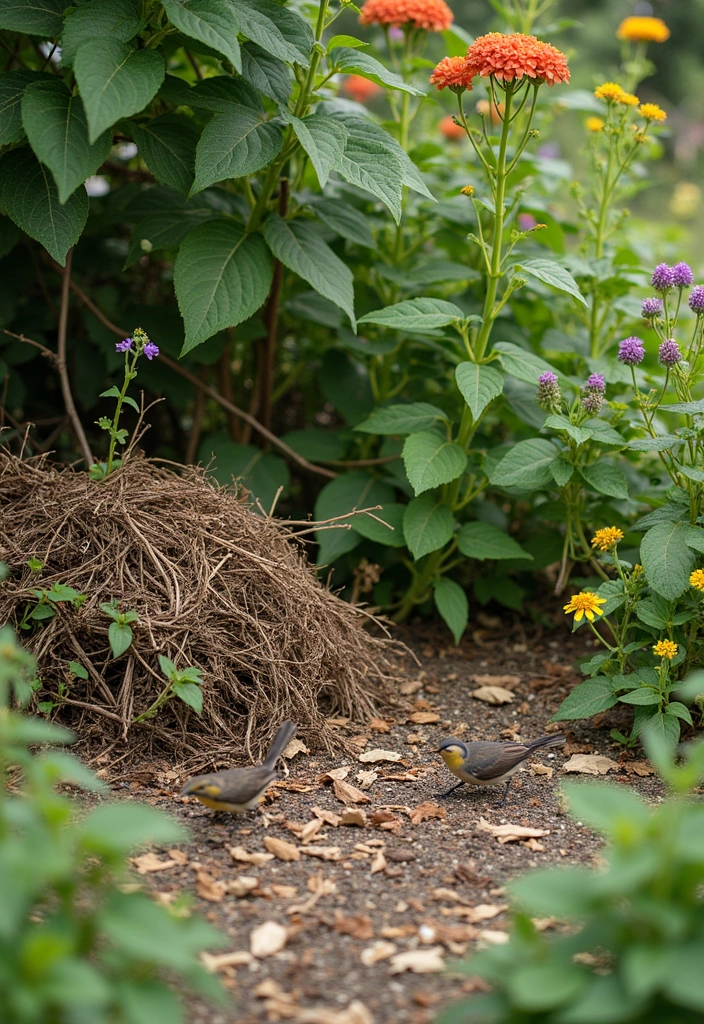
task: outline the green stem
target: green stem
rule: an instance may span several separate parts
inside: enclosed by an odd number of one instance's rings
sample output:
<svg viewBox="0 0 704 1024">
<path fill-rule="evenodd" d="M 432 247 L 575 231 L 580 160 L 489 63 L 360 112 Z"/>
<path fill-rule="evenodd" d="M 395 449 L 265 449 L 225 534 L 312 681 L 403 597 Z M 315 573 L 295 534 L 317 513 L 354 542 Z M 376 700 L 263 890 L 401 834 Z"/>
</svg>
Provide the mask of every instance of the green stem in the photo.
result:
<svg viewBox="0 0 704 1024">
<path fill-rule="evenodd" d="M 117 439 L 116 435 L 118 428 L 122 408 L 129 384 L 135 375 L 134 368 L 137 358 L 137 352 L 133 354 L 132 362 L 130 366 L 129 352 L 125 354 L 125 374 L 122 388 L 119 396 L 117 400 L 115 412 L 113 419 L 109 449 L 106 467 L 106 476 L 112 472 L 115 448 Z"/>
</svg>

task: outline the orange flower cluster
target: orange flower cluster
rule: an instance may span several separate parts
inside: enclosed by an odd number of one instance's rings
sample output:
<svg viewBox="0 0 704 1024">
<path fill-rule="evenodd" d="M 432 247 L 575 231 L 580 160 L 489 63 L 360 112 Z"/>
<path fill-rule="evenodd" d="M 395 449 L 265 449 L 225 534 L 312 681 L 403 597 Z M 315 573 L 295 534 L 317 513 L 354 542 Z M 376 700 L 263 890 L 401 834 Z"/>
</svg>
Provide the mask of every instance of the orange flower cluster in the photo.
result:
<svg viewBox="0 0 704 1024">
<path fill-rule="evenodd" d="M 616 33 L 619 39 L 627 41 L 664 43 L 670 36 L 670 31 L 665 23 L 661 19 L 648 16 L 631 16 L 622 21 Z"/>
<path fill-rule="evenodd" d="M 550 86 L 562 82 L 569 82 L 570 76 L 565 55 L 555 47 L 536 38 L 518 33 L 510 34 L 490 33 L 477 39 L 468 49 L 466 57 L 445 58 L 436 68 L 430 81 L 440 89 L 449 87 L 454 90 L 471 89 L 473 78 L 478 75 L 482 77 L 494 76 L 498 81 L 511 81 L 526 78 L 539 82 L 547 82 Z"/>
<path fill-rule="evenodd" d="M 381 86 L 366 78 L 360 75 L 350 75 L 345 80 L 342 86 L 342 92 L 355 101 L 359 103 L 364 103 L 382 91 Z"/>
<path fill-rule="evenodd" d="M 441 120 L 438 125 L 439 130 L 446 139 L 455 141 L 463 138 L 466 134 L 462 125 L 456 123 L 452 116 L 448 115 Z"/>
<path fill-rule="evenodd" d="M 385 26 L 402 26 L 409 23 L 414 28 L 437 32 L 448 29 L 453 21 L 453 13 L 444 0 L 366 0 L 361 9 L 359 21 L 362 25 L 379 24 Z"/>
</svg>

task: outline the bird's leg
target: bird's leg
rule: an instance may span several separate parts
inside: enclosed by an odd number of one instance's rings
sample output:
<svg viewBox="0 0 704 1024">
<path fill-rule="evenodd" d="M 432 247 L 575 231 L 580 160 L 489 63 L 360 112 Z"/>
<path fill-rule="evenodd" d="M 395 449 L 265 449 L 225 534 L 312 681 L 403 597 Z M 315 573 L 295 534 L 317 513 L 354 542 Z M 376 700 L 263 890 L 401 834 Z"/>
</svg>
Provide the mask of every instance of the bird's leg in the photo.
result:
<svg viewBox="0 0 704 1024">
<path fill-rule="evenodd" d="M 490 806 L 497 808 L 503 806 L 506 801 L 507 796 L 512 779 L 512 777 L 507 780 L 504 792 L 501 800 Z"/>
<path fill-rule="evenodd" d="M 447 790 L 443 792 L 432 794 L 437 798 L 445 798 L 461 786 L 465 784 L 461 781 L 451 787 Z"/>
</svg>

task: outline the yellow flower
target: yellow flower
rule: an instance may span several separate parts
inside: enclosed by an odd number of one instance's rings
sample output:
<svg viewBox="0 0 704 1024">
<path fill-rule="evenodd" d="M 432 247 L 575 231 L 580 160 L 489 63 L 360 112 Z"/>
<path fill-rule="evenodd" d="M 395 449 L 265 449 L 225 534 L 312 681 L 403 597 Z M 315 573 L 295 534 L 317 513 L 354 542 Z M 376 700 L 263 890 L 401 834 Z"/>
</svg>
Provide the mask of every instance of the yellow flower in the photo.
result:
<svg viewBox="0 0 704 1024">
<path fill-rule="evenodd" d="M 689 575 L 689 582 L 690 586 L 704 592 L 704 569 L 696 569 Z"/>
<path fill-rule="evenodd" d="M 624 91 L 622 87 L 616 83 L 610 82 L 606 82 L 601 85 L 595 90 L 594 94 L 596 98 L 616 102 L 620 101 L 621 97 L 624 93 Z"/>
<path fill-rule="evenodd" d="M 580 622 L 585 615 L 589 622 L 594 622 L 594 615 L 603 615 L 603 610 L 598 605 L 606 603 L 606 599 L 599 596 L 594 593 L 584 591 L 571 598 L 568 604 L 564 606 L 565 613 L 575 613 L 575 622 Z"/>
<path fill-rule="evenodd" d="M 644 570 L 642 565 L 638 563 L 633 568 L 631 572 L 631 579 L 636 580 L 641 578 L 644 574 Z"/>
<path fill-rule="evenodd" d="M 648 121 L 654 121 L 661 122 L 666 120 L 667 116 L 666 112 L 656 104 L 650 103 L 645 103 L 640 105 L 639 112 L 644 119 Z"/>
<path fill-rule="evenodd" d="M 466 185 L 460 190 L 461 194 L 471 198 L 474 194 L 475 190 L 474 186 L 470 185 Z"/>
<path fill-rule="evenodd" d="M 639 99 L 636 95 L 623 91 L 617 102 L 627 106 L 636 106 L 640 103 Z"/>
<path fill-rule="evenodd" d="M 602 118 L 594 116 L 587 118 L 585 124 L 586 128 L 591 132 L 600 132 L 603 128 L 605 123 Z"/>
<path fill-rule="evenodd" d="M 597 547 L 600 551 L 604 552 L 608 551 L 624 538 L 624 534 L 619 528 L 613 527 L 608 527 L 597 530 L 591 542 L 592 546 Z"/>
<path fill-rule="evenodd" d="M 678 652 L 678 645 L 670 640 L 660 640 L 652 648 L 655 655 L 664 659 L 672 660 Z"/>
<path fill-rule="evenodd" d="M 621 23 L 616 34 L 619 39 L 627 41 L 664 43 L 670 36 L 670 31 L 664 22 L 658 18 L 646 16 L 633 16 L 625 18 Z"/>
</svg>

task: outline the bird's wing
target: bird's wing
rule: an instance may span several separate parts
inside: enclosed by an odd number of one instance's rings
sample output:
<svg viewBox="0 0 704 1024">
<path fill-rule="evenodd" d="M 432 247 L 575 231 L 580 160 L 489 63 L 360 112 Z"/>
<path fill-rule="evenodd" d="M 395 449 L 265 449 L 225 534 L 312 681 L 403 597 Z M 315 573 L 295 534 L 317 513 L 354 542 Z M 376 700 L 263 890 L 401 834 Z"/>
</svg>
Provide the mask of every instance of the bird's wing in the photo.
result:
<svg viewBox="0 0 704 1024">
<path fill-rule="evenodd" d="M 276 772 L 263 765 L 228 770 L 199 776 L 189 780 L 182 792 L 186 795 L 193 790 L 195 785 L 212 787 L 221 798 L 243 803 L 252 798 L 269 784 L 277 778 Z"/>
<path fill-rule="evenodd" d="M 286 748 L 293 737 L 297 729 L 297 725 L 290 721 L 284 721 L 279 728 L 275 736 L 269 751 L 262 765 L 273 769 L 278 759 Z"/>
<path fill-rule="evenodd" d="M 465 766 L 472 776 L 480 780 L 485 781 L 500 777 L 513 768 L 527 756 L 529 751 L 525 745 L 517 743 L 508 743 L 477 742 L 468 745 L 468 756 L 465 762 Z"/>
</svg>

